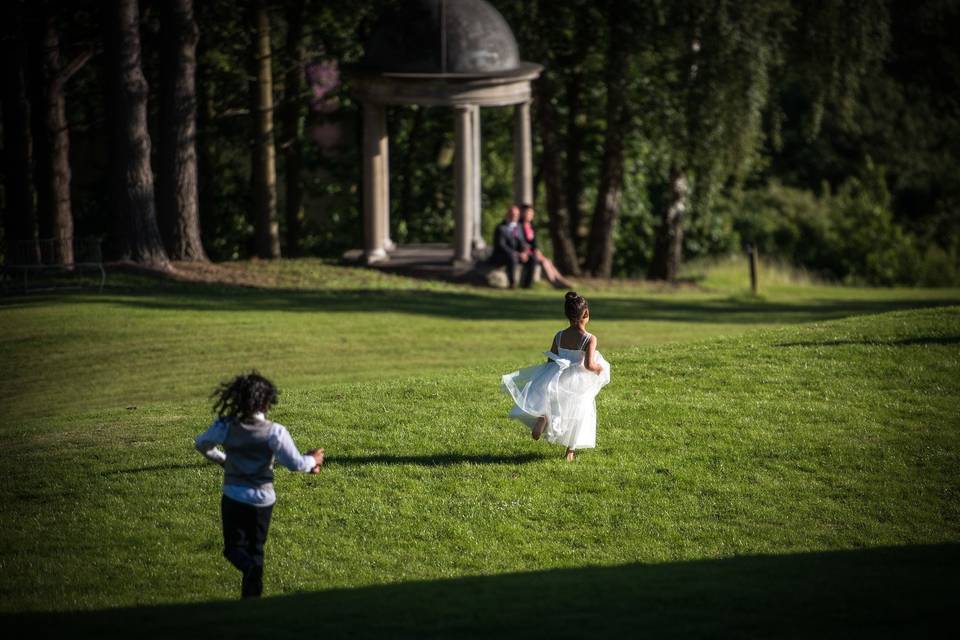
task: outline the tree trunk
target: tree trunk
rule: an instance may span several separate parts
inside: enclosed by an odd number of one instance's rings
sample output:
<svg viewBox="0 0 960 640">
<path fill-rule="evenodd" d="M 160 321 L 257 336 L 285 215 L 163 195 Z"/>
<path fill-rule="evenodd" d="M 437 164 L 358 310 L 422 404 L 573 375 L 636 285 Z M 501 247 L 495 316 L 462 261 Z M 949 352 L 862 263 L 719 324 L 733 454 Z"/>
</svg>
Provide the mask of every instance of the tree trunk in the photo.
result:
<svg viewBox="0 0 960 640">
<path fill-rule="evenodd" d="M 556 130 L 557 115 L 552 100 L 555 94 L 555 85 L 553 79 L 545 75 L 537 83 L 535 106 L 535 118 L 542 145 L 541 168 L 545 190 L 549 229 L 554 251 L 553 262 L 562 273 L 575 276 L 580 275 L 579 261 L 576 248 L 570 236 L 570 226 L 564 190 L 560 146 Z"/>
<path fill-rule="evenodd" d="M 153 267 L 167 269 L 169 265 L 157 223 L 153 179 L 150 161 L 151 143 L 147 126 L 147 105 L 148 89 L 141 65 L 139 23 L 139 9 L 137 0 L 112 0 L 108 7 L 107 63 L 109 67 L 108 77 L 111 86 L 110 101 L 113 172 L 112 176 L 114 200 L 114 225 L 117 255 L 120 259 L 129 260 Z"/>
<path fill-rule="evenodd" d="M 625 140 L 629 123 L 627 103 L 626 78 L 628 69 L 627 48 L 628 37 L 620 33 L 622 26 L 619 22 L 623 12 L 618 9 L 618 0 L 612 0 L 608 14 L 609 18 L 607 76 L 606 80 L 607 90 L 606 113 L 607 124 L 600 170 L 600 176 L 589 238 L 588 270 L 597 277 L 611 277 L 614 248 L 613 234 L 621 202 L 623 184 Z"/>
<path fill-rule="evenodd" d="M 574 29 L 574 50 L 564 66 L 569 69 L 565 86 L 565 93 L 568 108 L 566 134 L 566 198 L 569 215 L 570 234 L 572 241 L 579 252 L 581 241 L 582 208 L 581 203 L 584 188 L 583 173 L 583 155 L 585 143 L 585 130 L 579 121 L 583 108 L 583 101 L 586 59 L 594 39 L 583 20 L 576 22 Z"/>
<path fill-rule="evenodd" d="M 671 173 L 668 189 L 668 197 L 663 199 L 661 206 L 661 221 L 656 231 L 654 253 L 648 272 L 648 278 L 657 280 L 676 281 L 682 259 L 683 223 L 688 207 L 689 186 L 685 171 L 675 168 Z"/>
<path fill-rule="evenodd" d="M 252 158 L 252 178 L 254 210 L 255 243 L 257 255 L 262 258 L 271 259 L 280 257 L 279 232 L 277 216 L 276 167 L 273 125 L 273 108 L 270 30 L 269 16 L 263 0 L 259 0 L 250 12 L 252 31 L 255 35 L 255 81 L 251 82 L 252 115 L 254 128 Z"/>
<path fill-rule="evenodd" d="M 43 220 L 41 227 L 47 230 L 52 241 L 52 254 L 49 258 L 50 263 L 69 265 L 74 263 L 74 229 L 71 205 L 71 170 L 69 158 L 69 129 L 66 117 L 64 88 L 68 75 L 61 69 L 59 55 L 59 36 L 55 17 L 49 8 L 44 8 L 42 19 L 42 64 L 44 145 L 45 156 L 36 156 L 36 163 L 44 167 L 36 173 L 44 182 L 36 181 L 37 192 L 44 195 L 39 200 L 44 203 L 44 209 L 39 212 Z M 74 72 L 78 66 L 72 65 Z"/>
<path fill-rule="evenodd" d="M 52 193 L 48 186 L 52 184 L 50 156 L 52 156 L 46 118 L 48 102 L 47 96 L 48 88 L 47 79 L 45 41 L 46 35 L 45 8 L 41 5 L 34 5 L 26 10 L 27 22 L 25 30 L 27 41 L 27 80 L 28 98 L 30 105 L 30 135 L 32 143 L 32 164 L 34 194 L 36 198 L 35 212 L 38 232 L 41 262 L 50 263 L 54 262 L 49 241 L 53 236 L 53 214 Z"/>
<path fill-rule="evenodd" d="M 201 239 L 204 221 L 208 224 L 209 240 L 216 240 L 215 228 L 211 223 L 216 220 L 215 202 L 218 191 L 218 177 L 213 158 L 215 150 L 216 138 L 214 127 L 215 110 L 213 100 L 216 90 L 213 77 L 204 63 L 206 59 L 205 52 L 210 43 L 207 37 L 198 40 L 197 51 L 196 82 L 198 106 L 197 115 L 197 142 L 195 146 L 197 157 L 198 185 L 198 207 L 203 216 L 201 223 Z M 195 8 L 196 20 L 201 25 L 209 24 L 215 18 L 211 12 L 211 3 L 199 2 Z"/>
<path fill-rule="evenodd" d="M 202 245 L 198 209 L 198 174 L 196 144 L 196 127 L 197 104 L 195 85 L 198 32 L 193 10 L 193 0 L 166 0 L 160 4 L 161 35 L 160 124 L 158 190 L 158 211 L 160 225 L 168 255 L 172 259 L 190 261 L 206 261 L 207 257 Z"/>
<path fill-rule="evenodd" d="M 572 72 L 566 84 L 566 94 L 568 106 L 566 145 L 566 201 L 569 213 L 570 236 L 575 246 L 579 245 L 582 211 L 580 203 L 583 190 L 583 162 L 582 157 L 584 141 L 584 131 L 577 121 L 581 111 L 581 102 L 583 78 L 579 72 Z"/>
<path fill-rule="evenodd" d="M 6 206 L 3 217 L 5 248 L 4 259 L 7 264 L 33 264 L 39 262 L 40 256 L 37 241 L 37 224 L 33 202 L 31 167 L 32 163 L 32 148 L 30 130 L 30 105 L 27 95 L 26 47 L 23 38 L 23 28 L 18 11 L 19 5 L 4 3 L 2 13 L 4 28 L 0 45 L 3 59 L 1 84 L 2 98 L 4 166 Z"/>
<path fill-rule="evenodd" d="M 297 256 L 302 253 L 302 231 L 304 211 L 304 193 L 302 179 L 303 104 L 305 52 L 303 41 L 303 17 L 305 0 L 295 0 L 287 9 L 287 40 L 286 47 L 288 70 L 285 76 L 283 118 L 283 134 L 285 154 L 285 179 L 286 197 L 285 208 L 286 230 L 286 251 L 288 255 Z"/>
</svg>

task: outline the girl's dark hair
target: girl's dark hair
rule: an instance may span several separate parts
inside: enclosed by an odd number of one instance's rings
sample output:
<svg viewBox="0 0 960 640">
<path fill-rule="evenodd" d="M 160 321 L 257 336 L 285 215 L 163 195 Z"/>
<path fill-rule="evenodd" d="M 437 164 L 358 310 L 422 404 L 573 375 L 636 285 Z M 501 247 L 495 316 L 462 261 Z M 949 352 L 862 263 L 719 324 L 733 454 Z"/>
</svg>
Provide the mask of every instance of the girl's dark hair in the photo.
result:
<svg viewBox="0 0 960 640">
<path fill-rule="evenodd" d="M 571 291 L 565 295 L 565 316 L 572 322 L 578 322 L 589 309 L 586 299 L 575 292 Z"/>
<path fill-rule="evenodd" d="M 222 382 L 214 391 L 211 397 L 216 399 L 213 406 L 213 411 L 221 418 L 246 419 L 252 417 L 254 413 L 264 412 L 277 403 L 278 399 L 278 393 L 276 387 L 267 379 L 254 370 L 249 373 L 239 375 L 227 382 Z"/>
</svg>

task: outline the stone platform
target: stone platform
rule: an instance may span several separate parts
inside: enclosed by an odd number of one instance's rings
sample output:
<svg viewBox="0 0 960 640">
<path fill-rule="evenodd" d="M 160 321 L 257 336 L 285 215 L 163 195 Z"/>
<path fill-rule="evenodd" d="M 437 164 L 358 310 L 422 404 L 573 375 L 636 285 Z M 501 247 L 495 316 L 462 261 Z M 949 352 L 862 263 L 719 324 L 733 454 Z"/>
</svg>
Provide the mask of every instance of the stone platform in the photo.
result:
<svg viewBox="0 0 960 640">
<path fill-rule="evenodd" d="M 375 269 L 396 274 L 420 278 L 503 288 L 508 284 L 504 267 L 493 268 L 485 263 L 490 249 L 473 251 L 473 264 L 454 260 L 454 248 L 450 245 L 439 243 L 400 245 L 387 250 L 387 259 L 375 262 L 368 265 L 364 259 L 364 252 L 360 249 L 350 250 L 343 254 L 343 258 L 346 263 Z M 539 281 L 540 271 L 539 266 L 534 272 L 534 282 Z"/>
</svg>

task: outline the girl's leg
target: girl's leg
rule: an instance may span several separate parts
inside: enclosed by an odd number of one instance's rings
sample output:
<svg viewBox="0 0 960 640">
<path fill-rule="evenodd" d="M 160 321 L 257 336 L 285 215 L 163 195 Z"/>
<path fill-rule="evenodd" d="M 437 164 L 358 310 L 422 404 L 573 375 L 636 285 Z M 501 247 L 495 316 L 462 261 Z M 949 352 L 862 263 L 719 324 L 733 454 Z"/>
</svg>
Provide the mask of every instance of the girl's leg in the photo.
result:
<svg viewBox="0 0 960 640">
<path fill-rule="evenodd" d="M 536 255 L 543 269 L 545 276 L 550 283 L 554 283 L 557 273 L 556 269 L 552 262 L 541 252 L 537 249 Z"/>
<path fill-rule="evenodd" d="M 575 458 L 575 450 L 571 448 L 567 448 L 566 453 L 566 461 L 569 462 L 573 462 Z"/>
<path fill-rule="evenodd" d="M 549 282 L 556 283 L 557 278 L 558 274 L 556 269 L 552 262 L 548 258 L 544 258 L 540 261 L 543 267 L 547 278 Z"/>
<path fill-rule="evenodd" d="M 541 261 L 548 280 L 552 285 L 558 288 L 568 288 L 572 285 L 566 280 L 555 266 L 550 259 L 544 257 Z"/>
<path fill-rule="evenodd" d="M 532 438 L 535 440 L 539 440 L 546 426 L 547 422 L 546 416 L 540 416 L 537 420 L 532 431 Z"/>
</svg>

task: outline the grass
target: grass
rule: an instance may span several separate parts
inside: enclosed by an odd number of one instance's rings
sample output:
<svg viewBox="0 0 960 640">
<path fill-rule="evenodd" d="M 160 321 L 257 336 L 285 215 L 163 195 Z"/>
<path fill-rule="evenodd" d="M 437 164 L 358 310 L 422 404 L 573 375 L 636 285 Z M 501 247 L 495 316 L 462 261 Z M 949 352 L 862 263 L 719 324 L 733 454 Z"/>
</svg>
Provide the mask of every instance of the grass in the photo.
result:
<svg viewBox="0 0 960 640">
<path fill-rule="evenodd" d="M 282 637 L 310 631 L 339 635 L 605 635 L 643 627 L 658 635 L 868 635 L 924 632 L 952 608 L 960 538 L 960 291 L 844 289 L 786 279 L 752 299 L 714 266 L 700 288 L 668 291 L 630 284 L 585 283 L 602 349 L 613 365 L 613 381 L 598 399 L 598 448 L 569 465 L 546 443 L 534 443 L 504 417 L 509 404 L 497 391 L 498 375 L 535 360 L 561 324 L 555 292 L 494 292 L 414 281 L 300 261 L 241 267 L 272 278 L 259 289 L 113 278 L 106 294 L 54 294 L 0 300 L 0 355 L 7 371 L 0 395 L 7 412 L 0 431 L 0 459 L 8 476 L 8 499 L 0 503 L 0 612 L 4 621 L 84 634 L 125 633 L 134 621 L 145 635 L 159 637 L 225 623 L 234 636 L 254 635 L 260 622 Z M 254 605 L 233 603 L 239 577 L 219 556 L 218 492 L 220 472 L 193 452 L 190 439 L 210 422 L 206 395 L 217 380 L 253 364 L 281 385 L 281 402 L 271 417 L 289 426 L 301 447 L 326 446 L 329 460 L 320 477 L 278 473 L 279 502 L 268 546 L 267 599 Z"/>
</svg>

